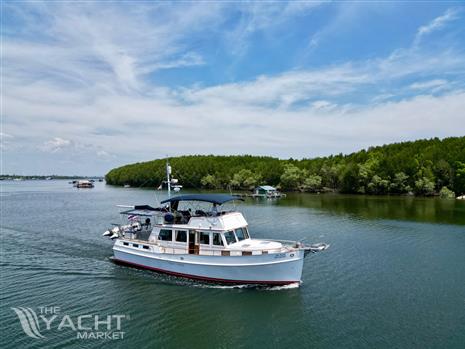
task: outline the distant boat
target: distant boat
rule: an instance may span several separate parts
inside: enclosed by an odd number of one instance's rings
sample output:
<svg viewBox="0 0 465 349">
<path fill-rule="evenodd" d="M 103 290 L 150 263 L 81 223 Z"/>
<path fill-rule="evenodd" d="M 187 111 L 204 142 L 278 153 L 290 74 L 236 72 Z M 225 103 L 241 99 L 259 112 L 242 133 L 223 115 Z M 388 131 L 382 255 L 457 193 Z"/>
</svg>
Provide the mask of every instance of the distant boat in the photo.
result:
<svg viewBox="0 0 465 349">
<path fill-rule="evenodd" d="M 280 192 L 275 188 L 271 186 L 267 185 L 263 185 L 255 188 L 252 194 L 237 194 L 240 196 L 244 197 L 265 198 L 279 198 L 286 197 L 286 194 Z"/>
<path fill-rule="evenodd" d="M 271 186 L 267 185 L 261 185 L 263 186 L 258 186 L 254 191 L 254 196 L 260 197 L 273 198 L 277 198 L 285 196 L 286 195 L 280 192 L 275 188 Z"/>
<path fill-rule="evenodd" d="M 103 182 L 103 179 L 98 179 L 99 182 Z"/>
<path fill-rule="evenodd" d="M 125 184 L 124 187 L 125 188 L 130 188 L 130 185 L 129 184 Z"/>
<path fill-rule="evenodd" d="M 46 180 L 52 180 L 52 177 L 46 177 Z"/>
<path fill-rule="evenodd" d="M 93 183 L 88 180 L 79 180 L 78 182 L 77 180 L 76 187 L 79 188 L 92 188 L 94 187 Z"/>
</svg>

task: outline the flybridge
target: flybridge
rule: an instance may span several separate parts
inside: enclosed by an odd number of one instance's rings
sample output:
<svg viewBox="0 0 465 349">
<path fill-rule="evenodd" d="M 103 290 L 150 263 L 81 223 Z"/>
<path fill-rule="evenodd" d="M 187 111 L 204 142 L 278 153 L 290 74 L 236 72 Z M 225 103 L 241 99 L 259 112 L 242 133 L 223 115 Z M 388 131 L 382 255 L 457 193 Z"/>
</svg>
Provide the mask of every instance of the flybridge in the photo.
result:
<svg viewBox="0 0 465 349">
<path fill-rule="evenodd" d="M 162 201 L 161 204 L 169 203 L 169 207 L 170 211 L 177 210 L 180 202 L 192 201 L 212 203 L 213 205 L 213 209 L 212 213 L 216 213 L 216 207 L 230 201 L 239 200 L 243 201 L 243 199 L 237 196 L 230 195 L 224 194 L 192 194 L 188 195 L 181 195 L 170 198 Z"/>
</svg>

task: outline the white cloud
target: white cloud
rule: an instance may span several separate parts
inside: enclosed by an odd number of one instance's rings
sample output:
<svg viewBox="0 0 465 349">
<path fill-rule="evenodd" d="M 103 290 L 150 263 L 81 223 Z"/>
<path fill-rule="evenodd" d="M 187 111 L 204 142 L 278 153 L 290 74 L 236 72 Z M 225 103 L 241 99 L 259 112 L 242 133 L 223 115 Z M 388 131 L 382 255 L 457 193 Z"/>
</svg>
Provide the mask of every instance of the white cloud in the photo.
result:
<svg viewBox="0 0 465 349">
<path fill-rule="evenodd" d="M 444 14 L 434 19 L 429 23 L 427 25 L 421 26 L 418 30 L 414 41 L 416 45 L 421 41 L 424 36 L 428 35 L 433 32 L 441 29 L 448 23 L 457 19 L 458 17 L 458 10 L 450 8 L 446 10 Z"/>
<path fill-rule="evenodd" d="M 186 42 L 192 31 L 203 30 L 208 34 L 221 20 L 223 8 L 215 3 L 211 6 L 187 6 L 185 11 L 174 10 L 169 6 L 158 4 L 153 8 L 131 8 L 129 14 L 120 9 L 98 7 L 104 12 L 92 10 L 95 3 L 77 7 L 40 5 L 38 10 L 46 20 L 38 22 L 30 18 L 24 26 L 44 35 L 39 39 L 26 37 L 7 37 L 4 43 L 4 113 L 8 134 L 23 147 L 20 152 L 8 151 L 6 163 L 42 168 L 41 172 L 50 173 L 49 167 L 61 166 L 63 174 L 77 168 L 82 173 L 103 173 L 114 166 L 163 156 L 201 153 L 230 154 L 247 153 L 272 155 L 284 157 L 308 157 L 356 150 L 371 145 L 425 137 L 465 135 L 465 123 L 462 112 L 465 108 L 463 85 L 454 80 L 465 71 L 463 53 L 454 49 L 432 52 L 420 47 L 400 49 L 387 56 L 308 69 L 295 69 L 276 74 L 265 75 L 243 81 L 205 86 L 197 85 L 178 88 L 165 87 L 144 78 L 155 70 L 206 64 L 205 58 Z M 273 25 L 272 14 L 255 13 L 251 24 L 254 31 Z M 443 91 L 442 95 L 428 96 L 431 91 L 445 85 L 454 87 Z M 402 98 L 402 90 L 424 95 Z M 161 11 L 163 15 L 155 20 L 149 15 L 155 11 Z M 37 157 L 37 146 L 43 152 Z"/>
<path fill-rule="evenodd" d="M 276 30 L 286 30 L 286 24 L 290 21 L 311 11 L 325 3 L 324 1 L 274 2 L 263 2 L 254 1 L 242 3 L 238 10 L 240 14 L 240 19 L 235 28 L 226 35 L 226 40 L 229 44 L 229 47 L 233 54 L 240 56 L 246 52 L 249 46 L 249 37 L 256 32 L 266 32 L 271 31 L 271 37 Z"/>
<path fill-rule="evenodd" d="M 0 132 L 0 137 L 3 138 L 13 138 L 13 136 L 9 134 L 2 132 Z"/>
<path fill-rule="evenodd" d="M 11 146 L 11 139 L 14 138 L 12 135 L 2 132 L 0 132 L 0 149 L 1 151 L 5 151 L 10 150 Z"/>
<path fill-rule="evenodd" d="M 316 101 L 311 104 L 313 109 L 318 110 L 332 110 L 338 107 L 334 104 L 324 100 L 319 100 L 317 101 Z"/>
<path fill-rule="evenodd" d="M 96 153 L 96 154 L 99 158 L 103 158 L 106 159 L 114 156 L 112 155 L 107 152 L 103 150 L 98 150 Z"/>
<path fill-rule="evenodd" d="M 465 68 L 465 63 L 461 54 L 452 50 L 432 54 L 416 49 L 401 49 L 392 53 L 388 57 L 349 63 L 312 70 L 296 70 L 272 76 L 260 76 L 254 80 L 214 86 L 205 88 L 200 87 L 183 90 L 184 99 L 192 103 L 206 103 L 232 105 L 236 104 L 287 108 L 292 107 L 295 103 L 311 101 L 312 99 L 331 98 L 354 95 L 371 95 L 388 84 L 397 83 L 392 92 L 396 92 L 399 88 L 398 84 L 403 80 L 418 75 L 430 75 L 439 74 L 444 71 L 461 73 Z M 433 83 L 437 89 L 444 79 L 435 79 Z M 414 85 L 410 88 L 420 88 L 420 84 Z M 384 91 L 383 95 L 392 94 Z"/>
<path fill-rule="evenodd" d="M 100 148 L 100 146 L 87 143 L 78 142 L 70 139 L 66 139 L 59 137 L 55 137 L 51 139 L 44 142 L 39 147 L 39 149 L 46 153 L 55 154 L 65 154 L 65 153 L 71 157 L 78 155 L 89 156 L 93 156 L 95 155 L 100 158 L 105 159 L 111 158 L 115 156 Z"/>
<path fill-rule="evenodd" d="M 72 5 L 56 3 L 31 3 L 26 8 L 7 3 L 5 11 L 17 12 L 24 23 L 17 24 L 41 34 L 33 41 L 27 36 L 21 37 L 22 31 L 18 31 L 14 38 L 10 35 L 5 36 L 3 44 L 4 65 L 9 68 L 5 71 L 5 78 L 13 76 L 27 83 L 38 80 L 51 80 L 67 86 L 99 86 L 103 89 L 120 90 L 126 93 L 148 89 L 144 81 L 145 75 L 161 69 L 181 67 L 204 64 L 203 58 L 199 53 L 189 49 L 191 45 L 184 41 L 185 37 L 209 26 L 214 30 L 215 25 L 220 22 L 222 7 L 214 4 L 207 6 L 193 4 L 183 6 L 182 11 L 168 4 L 154 4 L 150 6 L 107 6 L 102 3 L 81 3 Z M 155 11 L 157 16 L 153 17 Z"/>
<path fill-rule="evenodd" d="M 185 91 L 185 100 L 196 103 L 210 103 L 263 105 L 283 107 L 288 107 L 297 102 L 324 96 L 336 96 L 353 91 L 356 87 L 371 82 L 371 78 L 362 70 L 348 64 L 340 66 L 311 71 L 293 71 L 275 76 L 262 76 L 252 81 L 228 84 L 204 88 L 196 88 Z"/>
<path fill-rule="evenodd" d="M 448 81 L 443 79 L 435 79 L 433 80 L 425 81 L 421 82 L 417 82 L 410 85 L 409 87 L 414 90 L 423 90 L 432 89 L 436 90 L 444 88 L 444 86 L 448 84 Z"/>
<path fill-rule="evenodd" d="M 43 143 L 41 147 L 42 150 L 47 152 L 54 153 L 65 150 L 76 146 L 75 145 L 71 140 L 64 139 L 59 137 L 56 137 Z"/>
</svg>

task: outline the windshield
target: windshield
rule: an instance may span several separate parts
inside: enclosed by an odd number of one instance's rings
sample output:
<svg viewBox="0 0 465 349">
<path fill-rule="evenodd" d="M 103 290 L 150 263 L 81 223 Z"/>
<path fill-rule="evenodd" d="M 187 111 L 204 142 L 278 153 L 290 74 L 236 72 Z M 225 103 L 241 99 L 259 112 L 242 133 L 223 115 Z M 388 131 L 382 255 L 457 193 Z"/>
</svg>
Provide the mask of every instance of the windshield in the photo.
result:
<svg viewBox="0 0 465 349">
<path fill-rule="evenodd" d="M 240 241 L 244 240 L 248 238 L 247 233 L 245 228 L 240 228 L 235 230 L 236 234 L 236 235 L 239 241 Z"/>
<path fill-rule="evenodd" d="M 233 231 L 229 231 L 224 233 L 225 238 L 228 245 L 234 243 L 236 243 L 236 238 Z"/>
</svg>

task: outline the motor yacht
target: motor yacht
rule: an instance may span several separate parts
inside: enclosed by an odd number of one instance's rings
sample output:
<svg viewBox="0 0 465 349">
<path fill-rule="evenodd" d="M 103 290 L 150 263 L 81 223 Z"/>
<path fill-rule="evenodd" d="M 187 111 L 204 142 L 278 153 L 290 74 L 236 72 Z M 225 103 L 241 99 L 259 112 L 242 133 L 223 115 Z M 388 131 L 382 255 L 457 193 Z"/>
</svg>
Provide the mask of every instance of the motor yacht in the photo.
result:
<svg viewBox="0 0 465 349">
<path fill-rule="evenodd" d="M 113 253 L 113 260 L 118 263 L 182 277 L 216 283 L 239 284 L 285 285 L 300 282 L 305 258 L 309 253 L 325 250 L 329 245 L 321 243 L 307 246 L 298 241 L 263 239 L 252 238 L 248 223 L 242 214 L 234 207 L 226 210 L 225 205 L 243 199 L 237 196 L 224 194 L 189 194 L 169 197 L 161 202 L 159 208 L 146 205 L 126 206 L 122 212 L 123 224 L 116 224 L 102 234 L 114 240 Z M 199 204 L 209 207 L 201 210 Z"/>
</svg>

